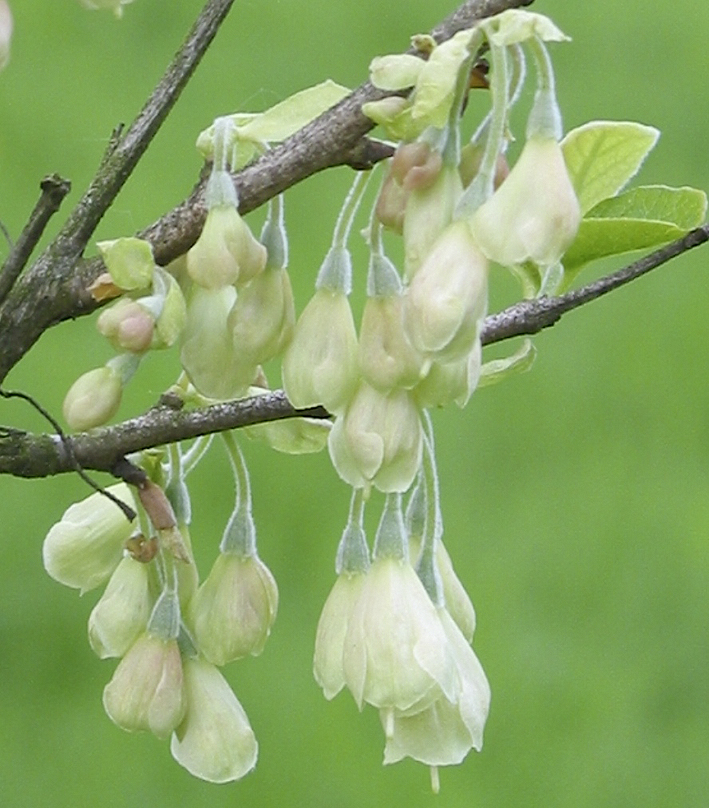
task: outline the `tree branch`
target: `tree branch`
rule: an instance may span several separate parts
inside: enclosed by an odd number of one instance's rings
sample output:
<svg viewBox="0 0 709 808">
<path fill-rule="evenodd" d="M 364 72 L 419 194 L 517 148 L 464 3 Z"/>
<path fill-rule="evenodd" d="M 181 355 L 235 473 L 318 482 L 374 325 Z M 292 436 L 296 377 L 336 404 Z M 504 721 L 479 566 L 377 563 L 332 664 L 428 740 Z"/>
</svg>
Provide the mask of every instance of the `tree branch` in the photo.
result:
<svg viewBox="0 0 709 808">
<path fill-rule="evenodd" d="M 117 136 L 92 184 L 55 241 L 20 282 L 0 311 L 0 338 L 5 349 L 0 357 L 0 382 L 47 328 L 61 321 L 90 313 L 99 306 L 87 289 L 104 269 L 101 259 L 78 260 L 98 222 L 152 138 L 206 48 L 233 0 L 210 0 L 182 50 L 125 137 Z M 279 193 L 323 169 L 339 165 L 361 166 L 376 158 L 376 148 L 361 143 L 374 124 L 360 112 L 363 103 L 385 96 L 367 81 L 331 109 L 235 176 L 242 214 L 255 209 Z M 163 266 L 188 250 L 197 239 L 206 215 L 203 198 L 204 175 L 187 199 L 139 234 L 152 243 L 157 262 Z M 534 0 L 468 0 L 432 31 L 439 42 L 482 19 L 512 7 L 530 5 Z M 381 150 L 378 160 L 387 155 Z"/>
<path fill-rule="evenodd" d="M 87 294 L 81 273 L 75 273 L 75 266 L 100 220 L 115 198 L 168 115 L 218 31 L 234 0 L 209 0 L 199 16 L 187 38 L 143 108 L 124 135 L 120 126 L 114 133 L 98 171 L 58 235 L 18 284 L 0 309 L 0 332 L 3 348 L 0 358 L 0 382 L 51 324 L 78 314 L 77 301 L 85 300 Z"/>
<path fill-rule="evenodd" d="M 218 403 L 198 410 L 182 411 L 164 403 L 143 415 L 112 426 L 68 437 L 48 434 L 33 434 L 14 429 L 0 428 L 0 472 L 25 477 L 44 477 L 74 470 L 76 461 L 83 468 L 113 472 L 124 456 L 136 451 L 225 430 L 293 417 L 330 418 L 329 413 L 321 407 L 296 411 L 281 390 L 242 400 Z M 709 241 L 709 224 L 690 232 L 686 236 L 619 270 L 578 289 L 556 297 L 524 301 L 486 319 L 482 335 L 483 344 L 490 344 L 518 336 L 536 333 L 555 324 L 562 315 L 620 287 L 685 252 Z M 66 447 L 66 441 L 71 441 L 71 452 Z"/>
<path fill-rule="evenodd" d="M 487 317 L 481 337 L 482 344 L 486 345 L 517 336 L 534 334 L 555 324 L 564 313 L 594 300 L 632 281 L 673 258 L 709 240 L 709 225 L 705 225 L 691 231 L 683 237 L 613 273 L 580 288 L 555 297 L 522 301 L 497 314 Z"/>
<path fill-rule="evenodd" d="M 41 194 L 19 238 L 13 247 L 0 271 L 0 305 L 4 301 L 21 273 L 40 239 L 50 219 L 58 210 L 63 200 L 71 188 L 70 182 L 55 174 L 43 179 L 40 184 Z"/>
</svg>

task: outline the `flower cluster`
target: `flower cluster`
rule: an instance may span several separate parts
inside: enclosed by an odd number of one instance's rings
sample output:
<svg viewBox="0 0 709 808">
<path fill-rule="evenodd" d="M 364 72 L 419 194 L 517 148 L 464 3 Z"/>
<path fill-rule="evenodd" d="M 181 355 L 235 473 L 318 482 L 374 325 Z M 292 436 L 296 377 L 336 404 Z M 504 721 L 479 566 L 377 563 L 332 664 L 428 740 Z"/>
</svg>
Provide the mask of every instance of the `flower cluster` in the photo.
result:
<svg viewBox="0 0 709 808">
<path fill-rule="evenodd" d="M 200 585 L 189 538 L 189 505 L 182 475 L 192 461 L 173 453 L 165 489 L 148 480 L 138 488 L 136 497 L 124 482 L 107 490 L 139 515 L 131 522 L 113 502 L 99 493 L 71 506 L 47 535 L 43 548 L 45 568 L 55 580 L 84 592 L 108 582 L 104 592 L 90 614 L 88 629 L 90 646 L 100 658 L 121 659 L 103 693 L 104 710 L 119 727 L 129 731 L 148 730 L 159 738 L 170 738 L 173 757 L 195 776 L 218 783 L 239 779 L 251 770 L 257 761 L 257 743 L 246 714 L 218 667 L 242 657 L 261 654 L 277 613 L 278 594 L 274 578 L 257 554 L 247 474 L 239 451 L 231 436 L 224 436 L 237 481 L 236 504 L 220 545 L 220 552 L 207 578 Z M 173 510 L 165 492 L 176 502 Z"/>
<path fill-rule="evenodd" d="M 485 674 L 470 644 L 474 622 L 474 610 L 450 565 L 433 565 L 433 586 L 425 585 L 428 548 L 436 555 L 448 557 L 437 535 L 415 535 L 423 521 L 415 511 L 423 503 L 421 486 L 416 488 L 411 498 L 409 526 L 403 523 L 400 494 L 389 494 L 380 522 L 371 562 L 362 524 L 361 495 L 355 493 L 349 522 L 341 540 L 338 556 L 338 578 L 325 604 L 317 630 L 313 674 L 329 700 L 345 686 L 350 690 L 360 710 L 366 703 L 378 708 L 386 738 L 384 763 L 394 763 L 408 756 L 432 767 L 434 791 L 437 787 L 437 766 L 460 763 L 471 749 L 481 750 L 483 729 L 489 708 L 490 690 Z M 447 607 L 444 587 L 459 594 Z M 418 574 L 410 562 L 418 560 Z"/>
<path fill-rule="evenodd" d="M 539 15 L 517 11 L 504 13 L 439 45 L 427 36 L 414 41 L 429 58 L 387 56 L 372 62 L 372 81 L 384 90 L 409 91 L 363 107 L 398 142 L 365 230 L 369 251 L 365 301 L 358 328 L 349 302 L 354 272 L 347 242 L 366 188 L 359 174 L 335 226 L 332 242 L 318 273 L 315 292 L 296 323 L 287 265 L 288 254 L 281 198 L 272 203 L 259 241 L 240 215 L 231 170 L 288 132 L 306 115 L 285 102 L 262 116 L 219 117 L 197 142 L 213 161 L 205 196 L 207 214 L 200 237 L 185 255 L 168 268 L 157 267 L 148 243 L 128 238 L 98 244 L 109 273 L 92 288 L 97 299 L 119 298 L 98 318 L 98 328 L 119 353 L 105 365 L 80 377 L 67 394 L 63 412 L 72 429 L 90 429 L 114 415 L 124 386 L 148 351 L 179 344 L 182 377 L 173 390 L 189 405 L 246 396 L 264 379 L 262 364 L 282 355 L 283 386 L 294 407 L 325 406 L 333 422 L 294 421 L 248 428 L 276 449 L 295 453 L 328 448 L 336 472 L 353 490 L 352 510 L 338 550 L 335 582 L 317 628 L 314 673 L 328 699 L 347 687 L 361 710 L 366 703 L 379 710 L 386 738 L 384 763 L 410 757 L 431 766 L 437 789 L 437 766 L 459 764 L 471 749 L 480 750 L 491 695 L 487 679 L 471 646 L 476 616 L 443 545 L 429 409 L 454 402 L 464 407 L 483 374 L 481 332 L 487 311 L 489 264 L 505 264 L 523 280 L 526 295 L 551 293 L 563 280 L 562 258 L 577 233 L 581 213 L 560 146 L 561 126 L 546 42 L 565 38 L 551 22 Z M 140 457 L 149 482 L 139 487 L 137 500 L 123 485 L 115 493 L 138 510 L 138 524 L 129 524 L 115 507 L 97 495 L 71 507 L 45 540 L 45 566 L 56 580 L 84 590 L 109 582 L 89 621 L 90 643 L 99 656 L 122 658 L 103 695 L 107 713 L 121 727 L 171 738 L 172 755 L 193 774 L 218 783 L 240 777 L 253 767 L 258 749 L 248 718 L 216 667 L 263 649 L 277 611 L 276 581 L 257 555 L 248 476 L 233 435 L 223 435 L 236 481 L 236 505 L 223 534 L 219 556 L 201 585 L 189 545 L 189 499 L 184 477 L 204 453 L 199 442 L 184 455 L 172 446 L 168 458 Z M 508 168 L 509 115 L 525 76 L 523 43 L 531 52 L 537 68 L 537 90 L 527 124 L 526 140 L 516 164 Z M 460 148 L 459 121 L 471 85 L 489 86 L 473 58 L 485 41 L 490 52 L 492 110 L 466 147 Z M 371 554 L 363 531 L 363 505 L 375 488 L 387 498 Z M 323 85 L 298 101 L 312 117 L 341 90 Z M 386 255 L 385 243 L 394 233 L 403 238 L 401 272 Z M 520 356 L 497 362 L 495 373 L 511 369 Z M 410 492 L 405 519 L 401 497 Z"/>
</svg>

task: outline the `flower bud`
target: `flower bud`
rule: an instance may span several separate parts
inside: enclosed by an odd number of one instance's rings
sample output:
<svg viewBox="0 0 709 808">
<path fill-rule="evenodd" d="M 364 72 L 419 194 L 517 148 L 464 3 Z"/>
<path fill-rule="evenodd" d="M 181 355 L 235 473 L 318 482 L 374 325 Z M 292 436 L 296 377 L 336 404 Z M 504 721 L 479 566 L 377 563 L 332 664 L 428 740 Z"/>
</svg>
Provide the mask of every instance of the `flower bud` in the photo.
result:
<svg viewBox="0 0 709 808">
<path fill-rule="evenodd" d="M 180 652 L 176 640 L 164 640 L 146 633 L 133 644 L 119 664 L 111 680 L 104 689 L 103 702 L 106 712 L 114 723 L 128 731 L 148 730 L 160 738 L 166 738 L 180 723 L 185 713 L 185 701 L 183 693 L 183 672 Z"/>
<path fill-rule="evenodd" d="M 529 260 L 543 267 L 553 266 L 559 261 L 576 236 L 581 219 L 580 206 L 569 177 L 560 145 L 554 138 L 534 136 L 527 140 L 518 160 L 503 183 L 490 199 L 478 208 L 471 220 L 471 226 L 476 240 L 489 259 L 506 266 L 520 265 Z"/>
<path fill-rule="evenodd" d="M 463 187 L 467 188 L 477 174 L 480 168 L 485 147 L 481 144 L 470 142 L 461 149 L 461 155 L 458 167 Z M 510 170 L 506 159 L 503 154 L 498 154 L 493 181 L 493 186 L 496 190 L 507 177 Z"/>
<path fill-rule="evenodd" d="M 342 409 L 353 393 L 357 380 L 357 336 L 348 299 L 345 294 L 324 287 L 317 290 L 302 313 L 296 325 L 292 341 L 285 354 L 283 361 L 283 384 L 288 397 L 295 407 L 303 408 L 322 404 L 333 414 Z"/>
<path fill-rule="evenodd" d="M 329 449 L 331 458 L 337 472 L 344 481 L 356 488 L 367 487 L 372 483 L 383 492 L 403 492 L 409 488 L 420 465 L 423 435 L 419 412 L 410 394 L 404 390 L 397 389 L 382 394 L 363 381 L 344 413 L 338 416 L 329 436 Z"/>
<path fill-rule="evenodd" d="M 487 285 L 488 263 L 475 242 L 466 221 L 456 221 L 448 226 L 436 241 L 406 291 L 404 305 L 404 328 L 411 344 L 425 355 L 448 361 L 467 355 L 473 347 L 487 309 Z"/>
<path fill-rule="evenodd" d="M 102 311 L 97 321 L 97 329 L 104 336 L 108 338 L 117 351 L 125 350 L 137 353 L 141 353 L 150 348 L 153 337 L 155 323 L 150 313 L 136 301 L 126 298 L 121 298 L 112 306 Z"/>
<path fill-rule="evenodd" d="M 286 270 L 267 266 L 264 270 L 239 291 L 236 301 L 229 314 L 227 321 L 227 329 L 231 331 L 235 351 L 239 354 L 247 356 L 254 365 L 262 364 L 280 354 L 291 340 L 295 324 L 295 315 L 292 290 L 289 276 Z"/>
<path fill-rule="evenodd" d="M 151 244 L 145 240 L 134 237 L 123 237 L 117 239 L 98 242 L 97 245 L 112 280 L 117 287 L 126 291 L 147 289 L 151 285 L 155 268 L 155 262 Z"/>
<path fill-rule="evenodd" d="M 361 572 L 355 573 L 343 572 L 336 581 L 324 605 L 318 624 L 316 637 L 313 668 L 314 676 L 318 684 L 323 690 L 325 697 L 329 700 L 338 694 L 345 684 L 343 664 L 344 644 L 350 619 L 364 584 L 365 574 Z"/>
<path fill-rule="evenodd" d="M 65 511 L 59 522 L 52 526 L 43 543 L 43 563 L 48 574 L 60 583 L 81 590 L 82 594 L 106 581 L 120 563 L 124 546 L 133 531 L 133 525 L 117 505 L 100 493 L 95 493 L 81 501 L 73 504 Z M 136 507 L 130 488 L 124 482 L 108 487 L 109 492 L 131 507 Z"/>
<path fill-rule="evenodd" d="M 227 327 L 227 317 L 236 299 L 237 292 L 232 285 L 219 288 L 207 288 L 194 284 L 189 294 L 186 325 L 182 333 L 180 358 L 183 367 L 197 390 L 204 396 L 224 400 L 242 395 L 255 376 L 256 367 L 248 361 L 244 363 L 235 351 L 231 332 Z"/>
<path fill-rule="evenodd" d="M 89 641 L 92 648 L 99 658 L 120 657 L 124 655 L 146 628 L 152 605 L 149 589 L 149 570 L 146 564 L 128 556 L 123 558 L 111 577 L 104 593 L 90 614 L 88 627 Z"/>
<path fill-rule="evenodd" d="M 462 193 L 462 185 L 457 167 L 444 165 L 433 183 L 421 189 L 412 189 L 407 200 L 403 229 L 405 254 L 404 265 L 404 276 L 410 281 L 418 271 L 436 241 L 451 222 L 455 206 Z"/>
<path fill-rule="evenodd" d="M 376 216 L 383 225 L 401 234 L 403 230 L 404 217 L 410 190 L 422 190 L 431 186 L 439 176 L 442 166 L 441 154 L 422 141 L 417 142 L 400 144 L 391 160 L 389 171 L 383 182 L 376 204 Z"/>
<path fill-rule="evenodd" d="M 187 253 L 187 270 L 193 281 L 205 288 L 215 289 L 229 285 L 246 283 L 263 270 L 266 262 L 266 250 L 255 238 L 234 205 L 217 204 L 209 209 L 201 234 L 197 241 Z"/>
<path fill-rule="evenodd" d="M 77 379 L 66 394 L 63 405 L 64 418 L 73 431 L 83 431 L 105 424 L 116 412 L 120 404 L 122 392 L 122 380 L 120 374 L 108 365 L 87 372 Z"/>
<path fill-rule="evenodd" d="M 417 405 L 423 409 L 446 406 L 453 401 L 461 408 L 465 406 L 478 385 L 482 367 L 482 353 L 480 340 L 476 338 L 468 355 L 447 361 L 437 359 L 432 362 L 425 378 L 412 390 Z"/>
<path fill-rule="evenodd" d="M 187 658 L 184 663 L 184 687 L 187 707 L 184 719 L 172 736 L 170 749 L 174 759 L 194 776 L 213 783 L 224 783 L 239 779 L 253 769 L 257 761 L 258 745 L 244 710 L 224 678 L 214 666 L 199 658 Z"/>
<path fill-rule="evenodd" d="M 155 323 L 155 331 L 151 347 L 153 349 L 169 348 L 176 342 L 185 326 L 187 315 L 185 298 L 179 285 L 175 278 L 167 272 L 158 268 L 158 274 L 162 274 L 167 285 L 161 311 Z"/>
<path fill-rule="evenodd" d="M 423 363 L 423 357 L 411 345 L 404 331 L 403 322 L 403 307 L 404 297 L 399 293 L 384 295 L 375 295 L 368 297 L 364 308 L 360 330 L 359 349 L 359 363 L 363 378 L 375 388 L 383 392 L 389 391 L 395 387 L 411 388 L 420 381 Z"/>
<path fill-rule="evenodd" d="M 219 666 L 248 655 L 258 655 L 262 651 L 276 616 L 278 601 L 278 592 L 275 580 L 268 569 L 257 556 L 243 557 L 234 553 L 220 553 L 207 578 L 200 587 L 188 606 L 188 615 L 198 647 L 209 661 Z"/>
</svg>

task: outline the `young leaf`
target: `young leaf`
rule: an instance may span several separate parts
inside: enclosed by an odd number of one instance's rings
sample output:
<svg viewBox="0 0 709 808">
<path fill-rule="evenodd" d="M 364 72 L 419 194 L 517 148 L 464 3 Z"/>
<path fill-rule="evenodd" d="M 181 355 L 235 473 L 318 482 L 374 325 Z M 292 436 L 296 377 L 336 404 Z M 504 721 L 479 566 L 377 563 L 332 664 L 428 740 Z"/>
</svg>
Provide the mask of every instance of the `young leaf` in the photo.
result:
<svg viewBox="0 0 709 808">
<path fill-rule="evenodd" d="M 707 198 L 704 192 L 689 187 L 673 188 L 662 186 L 644 186 L 629 191 L 601 202 L 593 208 L 582 222 L 576 239 L 562 259 L 565 271 L 565 286 L 569 284 L 581 268 L 591 261 L 618 254 L 655 247 L 681 237 L 689 230 L 700 225 L 704 219 L 707 207 Z"/>
<path fill-rule="evenodd" d="M 592 121 L 570 131 L 561 143 L 565 161 L 583 213 L 587 212 L 602 200 L 617 194 L 637 172 L 645 158 L 657 142 L 660 133 L 657 129 L 634 122 Z"/>
<path fill-rule="evenodd" d="M 326 81 L 296 93 L 260 114 L 256 115 L 252 120 L 239 128 L 239 133 L 242 137 L 261 142 L 278 142 L 284 140 L 306 124 L 337 103 L 349 93 L 348 89 L 330 80 Z"/>
<path fill-rule="evenodd" d="M 611 256 L 655 247 L 669 242 L 684 235 L 686 231 L 671 223 L 638 219 L 584 219 L 577 238 L 562 260 L 565 271 L 565 287 L 571 282 L 581 268 L 592 261 Z"/>
<path fill-rule="evenodd" d="M 661 185 L 655 186 L 641 186 L 600 202 L 588 214 L 589 219 L 612 218 L 645 219 L 672 223 L 678 227 L 688 230 L 698 226 L 704 221 L 707 208 L 707 198 L 705 192 L 689 187 L 673 188 Z"/>
</svg>

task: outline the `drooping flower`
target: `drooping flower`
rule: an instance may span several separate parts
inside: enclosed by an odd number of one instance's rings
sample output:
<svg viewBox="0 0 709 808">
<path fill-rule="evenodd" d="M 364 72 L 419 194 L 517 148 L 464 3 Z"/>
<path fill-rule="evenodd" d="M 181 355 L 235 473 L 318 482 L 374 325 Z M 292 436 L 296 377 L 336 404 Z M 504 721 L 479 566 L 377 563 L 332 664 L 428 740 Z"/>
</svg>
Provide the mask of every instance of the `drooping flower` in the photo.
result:
<svg viewBox="0 0 709 808">
<path fill-rule="evenodd" d="M 89 641 L 94 652 L 102 659 L 109 657 L 122 657 L 146 629 L 153 602 L 150 593 L 149 572 L 146 564 L 126 555 L 122 560 L 112 575 L 104 593 L 90 614 L 88 628 Z"/>
<path fill-rule="evenodd" d="M 112 721 L 127 731 L 149 730 L 159 738 L 168 737 L 181 722 L 185 712 L 185 700 L 183 694 L 183 672 L 181 656 L 176 639 L 165 640 L 150 633 L 144 633 L 131 647 L 118 665 L 111 680 L 105 687 L 103 697 L 104 708 Z"/>
<path fill-rule="evenodd" d="M 243 557 L 235 553 L 221 553 L 217 558 L 207 578 L 202 584 L 189 605 L 188 615 L 199 649 L 210 662 L 220 666 L 248 655 L 259 655 L 263 649 L 276 616 L 278 601 L 278 590 L 273 576 L 257 555 Z"/>
<path fill-rule="evenodd" d="M 59 521 L 51 528 L 44 541 L 42 553 L 45 568 L 49 575 L 60 583 L 86 592 L 106 581 L 120 563 L 126 542 L 134 530 L 134 526 L 116 504 L 100 493 L 96 493 L 70 506 Z M 130 489 L 124 482 L 111 486 L 107 490 L 132 508 L 136 506 Z"/>
<path fill-rule="evenodd" d="M 404 303 L 404 327 L 411 344 L 427 356 L 445 361 L 461 358 L 469 354 L 478 338 L 481 325 L 487 310 L 487 289 L 488 263 L 474 239 L 466 222 L 460 220 L 451 224 L 443 231 L 429 251 L 406 291 Z"/>
<path fill-rule="evenodd" d="M 342 572 L 338 577 L 325 602 L 318 624 L 316 636 L 313 671 L 315 679 L 323 690 L 325 697 L 329 700 L 335 697 L 345 685 L 343 662 L 346 635 L 351 618 L 364 584 L 365 572 Z"/>
<path fill-rule="evenodd" d="M 199 658 L 187 658 L 184 662 L 184 684 L 186 707 L 185 719 L 175 730 L 171 740 L 171 752 L 175 760 L 193 775 L 209 782 L 222 783 L 233 781 L 242 777 L 254 768 L 257 759 L 258 745 L 244 710 L 226 681 L 215 666 Z"/>
<path fill-rule="evenodd" d="M 290 401 L 299 409 L 322 404 L 332 413 L 340 411 L 351 397 L 357 381 L 357 336 L 347 294 L 323 286 L 316 291 L 297 321 L 292 341 L 283 358 L 283 384 Z"/>
<path fill-rule="evenodd" d="M 581 220 L 580 206 L 569 177 L 560 145 L 554 138 L 536 135 L 527 140 L 519 157 L 508 176 L 488 201 L 482 204 L 473 215 L 471 225 L 476 241 L 489 259 L 506 266 L 514 266 L 529 261 L 543 267 L 550 267 L 558 262 L 575 237 Z"/>
<path fill-rule="evenodd" d="M 256 367 L 248 358 L 241 357 L 235 349 L 231 331 L 227 325 L 228 314 L 236 300 L 237 293 L 235 288 L 229 285 L 219 288 L 206 288 L 194 283 L 188 296 L 187 321 L 182 335 L 180 357 L 182 365 L 195 387 L 202 395 L 217 399 L 226 399 L 243 395 L 255 377 Z"/>
<path fill-rule="evenodd" d="M 403 492 L 409 488 L 420 465 L 423 435 L 419 413 L 411 394 L 407 390 L 395 389 L 387 393 L 380 392 L 362 381 L 344 413 L 338 416 L 330 433 L 328 442 L 331 459 L 340 477 L 351 486 L 358 488 L 374 485 L 383 492 Z"/>
<path fill-rule="evenodd" d="M 381 717 L 387 739 L 385 749 L 384 764 L 394 763 L 408 756 L 430 766 L 454 765 L 461 762 L 472 748 L 481 751 L 483 741 L 483 731 L 489 710 L 490 690 L 485 674 L 473 650 L 444 608 L 437 611 L 455 664 L 457 683 L 456 696 L 452 699 L 442 696 L 419 712 L 403 714 L 394 710 L 381 710 Z"/>
<path fill-rule="evenodd" d="M 375 558 L 367 574 L 360 594 L 348 624 L 344 644 L 343 669 L 346 683 L 360 709 L 365 702 L 381 709 L 390 709 L 405 713 L 419 712 L 445 695 L 449 700 L 455 699 L 457 683 L 453 659 L 449 650 L 448 641 L 436 609 L 412 567 L 405 559 Z"/>
<path fill-rule="evenodd" d="M 213 289 L 235 284 L 245 284 L 263 270 L 266 262 L 266 250 L 253 235 L 234 204 L 216 204 L 209 209 L 202 231 L 197 241 L 187 253 L 187 271 L 193 281 L 203 287 Z"/>
</svg>

